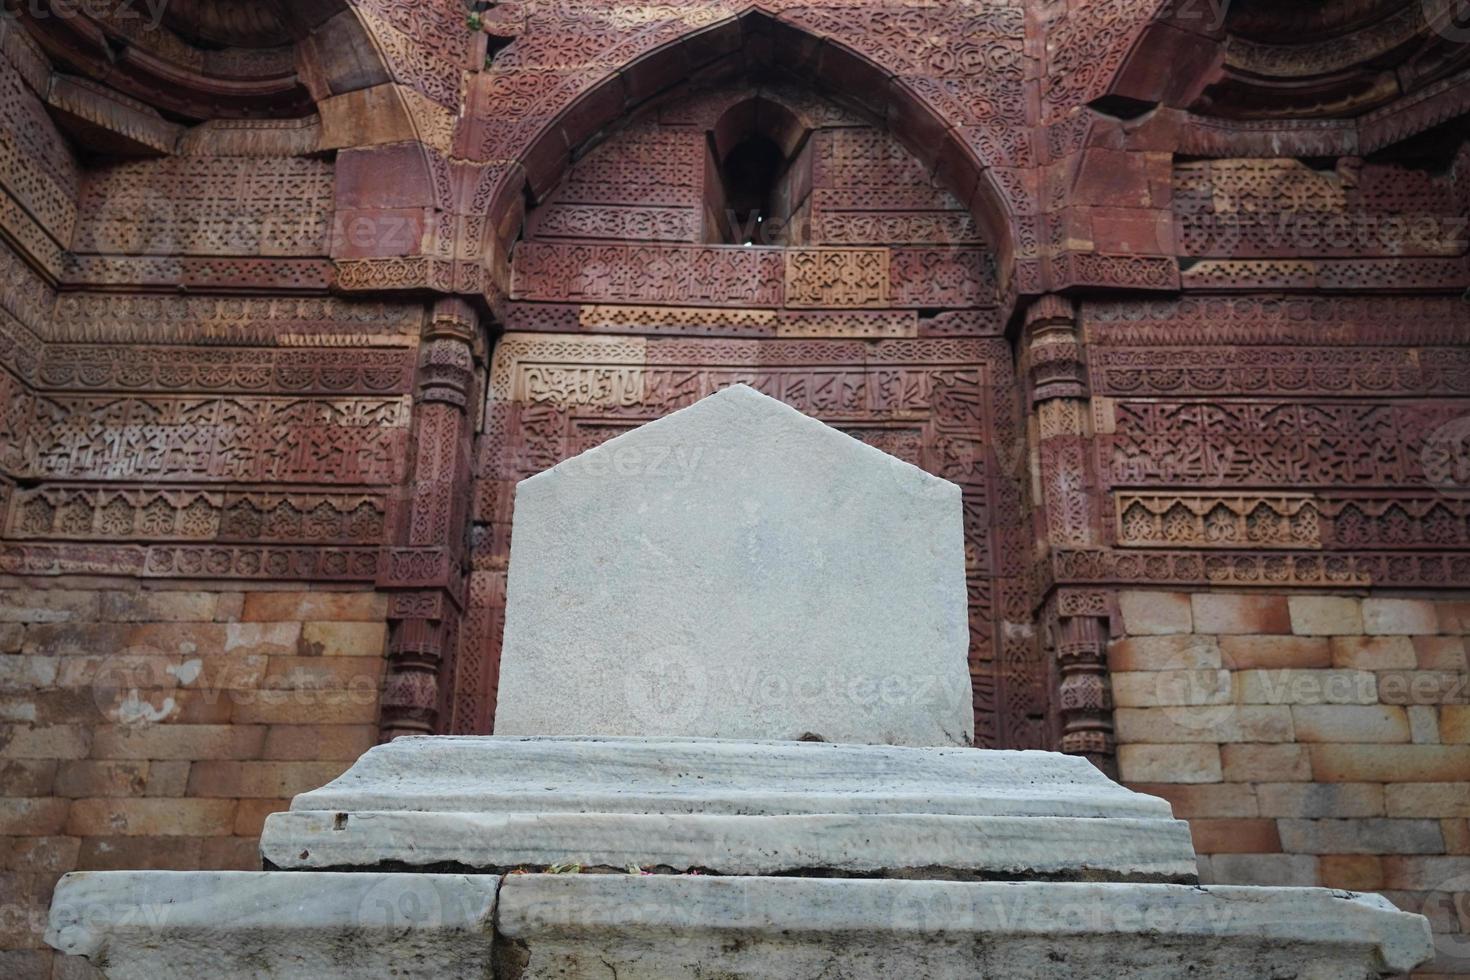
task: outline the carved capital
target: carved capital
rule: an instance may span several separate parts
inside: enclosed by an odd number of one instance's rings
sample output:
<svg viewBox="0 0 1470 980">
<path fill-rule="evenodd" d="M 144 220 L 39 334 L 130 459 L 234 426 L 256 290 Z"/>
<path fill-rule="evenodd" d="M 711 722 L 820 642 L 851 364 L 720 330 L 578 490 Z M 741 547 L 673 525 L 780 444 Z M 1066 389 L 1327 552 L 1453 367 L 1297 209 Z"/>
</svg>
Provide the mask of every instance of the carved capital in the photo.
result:
<svg viewBox="0 0 1470 980">
<path fill-rule="evenodd" d="M 1025 331 L 1026 352 L 1032 404 L 1059 398 L 1086 398 L 1088 394 L 1085 355 L 1078 335 L 1074 310 L 1071 301 L 1055 295 L 1040 297 L 1027 311 Z"/>
<path fill-rule="evenodd" d="M 1100 594 L 1085 596 L 1076 592 L 1054 596 L 1048 607 L 1050 645 L 1055 661 L 1056 686 L 1054 705 L 1058 749 L 1065 753 L 1085 756 L 1106 773 L 1113 774 L 1116 768 L 1112 697 L 1106 662 L 1107 620 L 1093 612 L 1107 602 Z M 1084 611 L 1086 615 L 1068 615 L 1069 611 Z"/>
<path fill-rule="evenodd" d="M 453 603 L 446 602 L 441 592 L 406 593 L 395 598 L 393 613 L 405 612 L 421 614 L 391 620 L 388 666 L 381 703 L 380 740 L 385 741 L 407 734 L 434 734 L 442 731 L 447 714 L 443 679 L 452 675 L 452 661 L 459 629 L 459 614 Z"/>
<path fill-rule="evenodd" d="M 465 408 L 473 388 L 474 374 L 474 350 L 478 332 L 478 316 L 468 303 L 455 297 L 436 302 L 431 319 L 423 332 L 419 371 L 419 399 L 425 402 L 439 402 Z"/>
</svg>

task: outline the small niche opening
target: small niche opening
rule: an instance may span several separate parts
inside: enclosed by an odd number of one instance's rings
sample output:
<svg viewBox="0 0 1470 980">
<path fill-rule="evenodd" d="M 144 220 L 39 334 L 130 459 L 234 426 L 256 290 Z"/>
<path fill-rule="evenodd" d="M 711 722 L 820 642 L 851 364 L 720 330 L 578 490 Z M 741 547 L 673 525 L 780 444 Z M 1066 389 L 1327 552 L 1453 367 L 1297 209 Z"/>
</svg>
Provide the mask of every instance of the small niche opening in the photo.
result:
<svg viewBox="0 0 1470 980">
<path fill-rule="evenodd" d="M 806 242 L 811 182 L 807 132 L 789 109 L 759 97 L 737 104 L 726 111 L 709 135 L 705 187 L 705 242 L 745 246 L 785 246 Z"/>
</svg>

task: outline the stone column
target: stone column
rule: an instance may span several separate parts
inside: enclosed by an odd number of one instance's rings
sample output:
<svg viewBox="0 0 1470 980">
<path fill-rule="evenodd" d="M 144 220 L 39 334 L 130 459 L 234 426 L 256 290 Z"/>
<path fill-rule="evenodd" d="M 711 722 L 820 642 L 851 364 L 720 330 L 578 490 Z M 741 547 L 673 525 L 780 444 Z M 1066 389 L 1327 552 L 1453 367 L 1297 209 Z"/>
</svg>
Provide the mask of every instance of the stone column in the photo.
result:
<svg viewBox="0 0 1470 980">
<path fill-rule="evenodd" d="M 1096 493 L 1090 457 L 1090 406 L 1085 354 L 1071 300 L 1047 294 L 1030 306 L 1025 317 L 1024 352 L 1031 415 L 1033 494 L 1037 507 L 1038 556 L 1045 562 L 1054 547 L 1085 548 L 1100 545 Z M 1053 681 L 1051 716 L 1053 736 L 1060 751 L 1086 756 L 1108 773 L 1115 769 L 1111 695 L 1106 668 L 1108 598 L 1102 591 L 1057 587 L 1054 582 L 1043 594 L 1042 623 Z"/>
<path fill-rule="evenodd" d="M 464 601 L 464 576 L 476 359 L 481 351 L 478 314 L 463 299 L 439 299 L 422 338 L 418 382 L 415 395 L 413 455 L 409 481 L 398 502 L 394 543 L 390 546 L 377 587 L 391 594 L 389 654 L 380 721 L 380 736 L 385 741 L 404 734 L 427 734 L 441 731 L 446 722 L 452 663 Z"/>
</svg>

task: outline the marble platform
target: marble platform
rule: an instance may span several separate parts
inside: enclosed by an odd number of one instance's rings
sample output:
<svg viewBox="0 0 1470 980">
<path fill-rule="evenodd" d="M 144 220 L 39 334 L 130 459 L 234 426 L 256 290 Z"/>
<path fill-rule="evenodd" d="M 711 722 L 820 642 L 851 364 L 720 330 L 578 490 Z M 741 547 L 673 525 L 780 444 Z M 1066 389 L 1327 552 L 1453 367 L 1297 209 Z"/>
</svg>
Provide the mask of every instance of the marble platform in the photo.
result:
<svg viewBox="0 0 1470 980">
<path fill-rule="evenodd" d="M 269 816 L 261 844 L 266 862 L 281 869 L 402 867 L 497 871 L 575 863 L 588 868 L 698 870 L 729 875 L 766 875 L 811 870 L 827 873 L 956 877 L 1033 876 L 1055 878 L 1193 882 L 1197 871 L 1187 824 L 1173 819 L 1166 802 L 1123 789 L 1080 758 L 1048 753 L 681 738 L 602 738 L 428 737 L 403 739 L 369 750 L 342 778 L 294 799 L 290 811 Z"/>
<path fill-rule="evenodd" d="M 351 978 L 379 977 L 532 980 L 587 977 L 658 978 L 897 977 L 1008 980 L 1178 980 L 1264 980 L 1361 980 L 1404 972 L 1429 956 L 1431 934 L 1424 918 L 1395 910 L 1382 898 L 1326 890 L 1146 884 L 538 874 L 502 876 L 263 873 L 114 872 L 69 874 L 58 888 L 48 940 L 61 951 L 86 955 L 110 978 L 137 980 L 208 977 Z"/>
</svg>

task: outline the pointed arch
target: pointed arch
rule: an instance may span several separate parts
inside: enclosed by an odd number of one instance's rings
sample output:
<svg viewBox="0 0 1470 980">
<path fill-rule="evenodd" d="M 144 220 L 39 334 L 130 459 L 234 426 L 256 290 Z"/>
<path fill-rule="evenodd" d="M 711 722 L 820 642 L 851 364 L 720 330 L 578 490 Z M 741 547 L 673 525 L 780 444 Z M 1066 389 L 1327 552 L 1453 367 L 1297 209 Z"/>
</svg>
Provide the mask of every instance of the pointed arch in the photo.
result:
<svg viewBox="0 0 1470 980">
<path fill-rule="evenodd" d="M 1006 187 L 1028 186 L 1028 181 L 998 180 L 999 171 L 1017 172 L 1033 165 L 1025 153 L 1008 152 L 1006 139 L 995 139 L 995 130 L 966 125 L 937 108 L 912 77 L 884 62 L 881 52 L 861 52 L 848 43 L 751 4 L 741 12 L 711 25 L 688 29 L 623 62 L 610 57 L 592 78 L 582 79 L 557 102 L 542 107 L 523 123 L 502 126 L 486 143 L 496 148 L 485 155 L 504 159 L 487 211 L 496 240 L 487 243 L 490 282 L 503 282 L 509 249 L 521 231 L 524 201 L 540 199 L 558 184 L 573 161 L 603 132 L 644 105 L 688 82 L 715 83 L 754 73 L 771 74 L 806 85 L 884 126 L 968 209 L 994 251 L 1003 291 L 1008 292 L 1017 256 L 1035 252 L 1034 228 L 1028 228 L 1034 202 L 1007 196 Z"/>
</svg>

